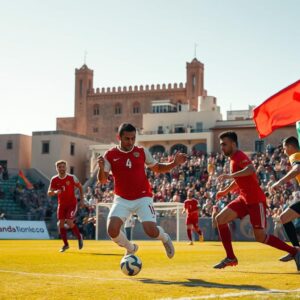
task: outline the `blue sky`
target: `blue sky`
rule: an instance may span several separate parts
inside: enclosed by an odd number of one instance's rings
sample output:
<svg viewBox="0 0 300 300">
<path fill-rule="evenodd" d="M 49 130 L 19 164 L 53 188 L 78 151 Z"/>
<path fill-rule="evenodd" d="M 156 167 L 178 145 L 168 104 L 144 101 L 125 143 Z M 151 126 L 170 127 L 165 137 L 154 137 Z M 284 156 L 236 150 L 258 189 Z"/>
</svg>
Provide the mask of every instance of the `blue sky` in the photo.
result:
<svg viewBox="0 0 300 300">
<path fill-rule="evenodd" d="M 194 56 L 194 44 L 197 43 L 197 57 L 205 66 L 205 87 L 210 95 L 216 96 L 224 118 L 228 109 L 246 109 L 250 104 L 257 105 L 279 90 L 300 79 L 300 1 L 294 0 L 218 0 L 188 0 L 184 1 L 170 0 L 87 1 L 69 0 L 63 1 L 16 0 L 0 2 L 0 96 L 1 103 L 0 134 L 9 133 L 18 133 L 29 134 L 33 131 L 55 130 L 56 118 L 74 116 L 74 71 L 84 63 L 84 51 L 88 52 L 86 61 L 88 66 L 94 70 L 94 87 L 105 87 L 165 83 L 185 82 L 186 70 L 186 62 L 190 62 Z"/>
</svg>

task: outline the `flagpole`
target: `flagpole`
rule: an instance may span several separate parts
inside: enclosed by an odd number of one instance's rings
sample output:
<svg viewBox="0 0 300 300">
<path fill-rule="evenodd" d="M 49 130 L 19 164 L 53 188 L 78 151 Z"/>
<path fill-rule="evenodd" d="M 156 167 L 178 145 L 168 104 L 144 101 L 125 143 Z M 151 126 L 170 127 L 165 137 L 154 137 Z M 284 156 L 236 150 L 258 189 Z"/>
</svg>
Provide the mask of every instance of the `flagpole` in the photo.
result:
<svg viewBox="0 0 300 300">
<path fill-rule="evenodd" d="M 300 147 L 300 121 L 297 121 L 296 124 L 296 129 L 298 137 L 298 142 Z"/>
</svg>

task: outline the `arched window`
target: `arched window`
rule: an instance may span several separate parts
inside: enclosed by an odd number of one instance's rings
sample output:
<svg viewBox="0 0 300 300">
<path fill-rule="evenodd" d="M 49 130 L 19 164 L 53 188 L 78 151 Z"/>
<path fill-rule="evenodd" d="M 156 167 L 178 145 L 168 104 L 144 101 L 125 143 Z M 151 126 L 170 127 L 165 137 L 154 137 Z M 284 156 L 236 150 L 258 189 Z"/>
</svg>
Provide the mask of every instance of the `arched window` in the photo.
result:
<svg viewBox="0 0 300 300">
<path fill-rule="evenodd" d="M 139 114 L 141 111 L 140 104 L 137 102 L 136 101 L 133 105 L 133 114 Z"/>
<path fill-rule="evenodd" d="M 197 143 L 199 144 L 195 144 L 192 149 L 194 153 L 198 153 L 203 154 L 207 153 L 207 144 L 205 143 Z"/>
<path fill-rule="evenodd" d="M 165 149 L 164 146 L 160 145 L 153 145 L 153 146 L 149 148 L 149 150 L 152 155 L 156 153 L 163 153 L 161 154 L 165 153 Z"/>
<path fill-rule="evenodd" d="M 117 103 L 115 106 L 115 115 L 119 115 L 122 114 L 122 107 L 120 103 Z"/>
<path fill-rule="evenodd" d="M 187 146 L 186 146 L 182 144 L 176 144 L 172 146 L 170 150 L 170 153 L 171 155 L 178 151 L 183 153 L 187 153 Z"/>
<path fill-rule="evenodd" d="M 194 73 L 192 76 L 192 89 L 193 93 L 195 91 L 196 81 L 196 77 Z"/>
<path fill-rule="evenodd" d="M 99 115 L 100 113 L 99 105 L 97 104 L 96 103 L 93 107 L 93 115 Z"/>
<path fill-rule="evenodd" d="M 177 103 L 177 110 L 179 113 L 182 109 L 182 102 L 179 100 Z"/>
<path fill-rule="evenodd" d="M 84 95 L 83 94 L 83 80 L 80 80 L 79 84 L 79 88 L 80 96 Z"/>
</svg>

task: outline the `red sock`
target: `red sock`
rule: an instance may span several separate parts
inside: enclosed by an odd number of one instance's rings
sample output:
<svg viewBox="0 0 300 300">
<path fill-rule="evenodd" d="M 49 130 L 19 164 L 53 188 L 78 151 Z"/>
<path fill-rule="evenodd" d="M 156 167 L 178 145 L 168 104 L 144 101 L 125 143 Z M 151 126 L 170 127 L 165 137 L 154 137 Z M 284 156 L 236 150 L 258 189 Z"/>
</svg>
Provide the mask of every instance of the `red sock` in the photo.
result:
<svg viewBox="0 0 300 300">
<path fill-rule="evenodd" d="M 190 241 L 192 241 L 192 233 L 191 229 L 187 229 L 187 234 Z"/>
<path fill-rule="evenodd" d="M 202 232 L 200 228 L 196 231 L 198 234 L 198 235 L 202 235 Z"/>
<path fill-rule="evenodd" d="M 297 249 L 293 247 L 290 246 L 281 240 L 276 237 L 272 235 L 267 235 L 265 240 L 264 243 L 269 245 L 280 250 L 282 250 L 287 252 L 294 256 L 296 255 L 297 251 Z"/>
<path fill-rule="evenodd" d="M 64 245 L 68 245 L 67 236 L 67 230 L 64 228 L 60 228 L 60 233 L 62 241 L 63 239 Z"/>
<path fill-rule="evenodd" d="M 235 258 L 235 257 L 232 246 L 231 239 L 231 233 L 228 224 L 223 224 L 219 225 L 218 223 L 218 227 L 219 235 L 220 237 L 226 252 L 228 258 L 232 259 Z"/>
<path fill-rule="evenodd" d="M 76 224 L 74 224 L 73 228 L 72 226 L 72 231 L 79 241 L 80 238 L 81 240 L 81 235 L 79 230 Z"/>
</svg>

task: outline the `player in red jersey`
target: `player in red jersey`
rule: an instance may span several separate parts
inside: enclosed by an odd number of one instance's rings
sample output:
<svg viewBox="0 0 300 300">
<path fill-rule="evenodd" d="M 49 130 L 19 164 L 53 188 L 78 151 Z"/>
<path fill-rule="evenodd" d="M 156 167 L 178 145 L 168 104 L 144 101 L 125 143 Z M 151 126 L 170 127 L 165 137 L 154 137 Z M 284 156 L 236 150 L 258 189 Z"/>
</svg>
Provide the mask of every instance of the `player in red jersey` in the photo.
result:
<svg viewBox="0 0 300 300">
<path fill-rule="evenodd" d="M 83 206 L 83 191 L 81 183 L 78 180 L 75 175 L 68 174 L 66 171 L 67 169 L 67 162 L 63 160 L 60 160 L 55 163 L 58 175 L 52 177 L 50 183 L 48 191 L 48 196 L 57 196 L 58 200 L 57 215 L 60 235 L 65 245 L 60 249 L 60 252 L 63 252 L 70 248 L 67 239 L 67 230 L 65 227 L 65 221 L 78 240 L 78 246 L 81 250 L 83 246 L 83 240 L 78 228 L 76 224 L 74 224 L 74 220 L 77 210 L 77 200 L 75 196 L 75 189 L 79 189 L 80 195 L 80 206 Z"/>
<path fill-rule="evenodd" d="M 99 168 L 98 175 L 98 181 L 103 184 L 106 183 L 110 170 L 114 179 L 114 191 L 115 195 L 113 205 L 108 216 L 108 233 L 112 240 L 120 246 L 126 248 L 126 254 L 132 254 L 136 252 L 139 247 L 135 244 L 131 243 L 120 229 L 124 221 L 132 214 L 137 214 L 143 226 L 144 231 L 149 237 L 161 240 L 165 248 L 167 256 L 171 259 L 174 255 L 175 251 L 170 237 L 161 227 L 156 225 L 156 214 L 153 206 L 152 191 L 145 170 L 145 165 L 149 167 L 152 171 L 159 173 L 164 173 L 185 162 L 187 158 L 185 154 L 177 152 L 173 161 L 169 163 L 159 163 L 153 158 L 148 150 L 142 147 L 135 146 L 136 132 L 136 128 L 127 122 L 120 125 L 118 132 L 119 145 L 108 150 L 104 155 L 98 157 L 98 164 Z"/>
<path fill-rule="evenodd" d="M 194 197 L 193 199 L 194 194 L 194 190 L 193 189 L 189 189 L 187 193 L 187 197 L 188 197 L 184 202 L 184 204 L 183 213 L 187 213 L 186 219 L 187 233 L 189 240 L 189 245 L 193 245 L 192 234 L 192 230 L 194 230 L 199 236 L 199 241 L 203 241 L 203 235 L 201 229 L 200 229 L 198 224 L 199 220 L 199 205 L 198 201 Z"/>
<path fill-rule="evenodd" d="M 227 257 L 213 267 L 219 269 L 229 266 L 237 265 L 238 261 L 233 251 L 231 240 L 231 234 L 228 225 L 228 223 L 237 218 L 242 218 L 249 214 L 256 241 L 267 244 L 280 250 L 286 251 L 294 257 L 298 271 L 300 267 L 300 253 L 296 247 L 292 247 L 282 241 L 276 237 L 266 233 L 266 199 L 264 194 L 260 187 L 256 174 L 256 170 L 247 155 L 238 149 L 238 139 L 236 133 L 232 131 L 228 131 L 220 134 L 219 138 L 222 152 L 230 158 L 230 174 L 219 175 L 218 179 L 221 183 L 226 180 L 233 180 L 224 190 L 218 192 L 216 196 L 218 199 L 226 195 L 232 190 L 239 189 L 239 196 L 225 207 L 216 217 L 219 234 L 226 252 Z"/>
</svg>

